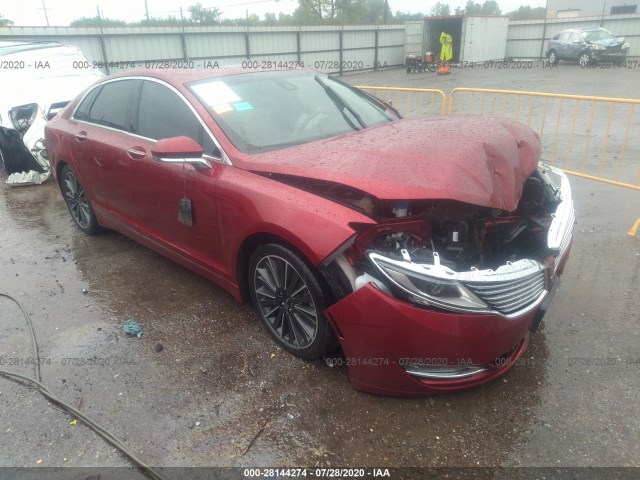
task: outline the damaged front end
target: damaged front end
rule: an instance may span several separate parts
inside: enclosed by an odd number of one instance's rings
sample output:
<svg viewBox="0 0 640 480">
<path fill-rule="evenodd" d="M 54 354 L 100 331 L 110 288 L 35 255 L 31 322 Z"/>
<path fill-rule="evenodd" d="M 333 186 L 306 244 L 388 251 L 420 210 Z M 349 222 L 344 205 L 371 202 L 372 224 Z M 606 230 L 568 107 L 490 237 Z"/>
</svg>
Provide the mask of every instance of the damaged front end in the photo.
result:
<svg viewBox="0 0 640 480">
<path fill-rule="evenodd" d="M 44 128 L 48 120 L 58 112 L 64 105 L 49 109 L 50 114 L 45 114 L 37 104 L 29 104 L 13 108 L 9 112 L 10 120 L 14 128 L 0 127 L 0 161 L 5 172 L 8 176 L 6 183 L 11 186 L 37 185 L 42 183 L 51 177 L 51 171 L 44 143 Z"/>
<path fill-rule="evenodd" d="M 375 328 L 375 320 L 369 321 L 366 316 L 383 318 L 379 312 L 360 312 L 357 320 L 336 321 L 338 317 L 345 318 L 351 296 L 361 289 L 369 289 L 362 296 L 382 303 L 380 292 L 399 307 L 401 303 L 424 312 L 418 317 L 441 322 L 446 318 L 453 319 L 437 333 L 435 326 L 423 344 L 423 354 L 439 350 L 438 335 L 446 328 L 452 328 L 443 338 L 452 342 L 443 352 L 456 352 L 457 356 L 470 356 L 472 360 L 461 365 L 453 357 L 442 352 L 440 365 L 406 361 L 402 368 L 415 379 L 451 382 L 490 375 L 497 358 L 512 358 L 525 352 L 527 329 L 535 329 L 550 298 L 554 281 L 562 272 L 570 247 L 575 220 L 569 180 L 560 170 L 541 164 L 526 181 L 516 210 L 511 212 L 449 200 L 378 201 L 372 198 L 358 198 L 353 192 L 346 200 L 356 206 L 366 205 L 369 213 L 378 223 L 374 225 L 351 225 L 358 233 L 323 263 L 321 270 L 338 300 L 327 312 L 344 344 L 355 341 L 353 334 L 364 335 L 365 330 L 351 327 L 359 322 L 361 327 L 367 323 Z M 474 347 L 473 336 L 480 342 L 489 329 L 482 326 L 483 318 L 495 328 L 496 333 L 510 329 L 511 343 L 497 345 L 494 351 Z M 398 332 L 404 329 L 400 320 L 388 319 Z M 414 356 L 420 352 L 420 346 L 410 342 Z M 356 351 L 344 348 L 348 357 Z M 461 345 L 466 342 L 473 346 L 467 349 Z M 459 333 L 461 344 L 455 345 Z M 369 378 L 369 386 L 377 382 Z M 361 386 L 363 390 L 377 390 Z"/>
</svg>

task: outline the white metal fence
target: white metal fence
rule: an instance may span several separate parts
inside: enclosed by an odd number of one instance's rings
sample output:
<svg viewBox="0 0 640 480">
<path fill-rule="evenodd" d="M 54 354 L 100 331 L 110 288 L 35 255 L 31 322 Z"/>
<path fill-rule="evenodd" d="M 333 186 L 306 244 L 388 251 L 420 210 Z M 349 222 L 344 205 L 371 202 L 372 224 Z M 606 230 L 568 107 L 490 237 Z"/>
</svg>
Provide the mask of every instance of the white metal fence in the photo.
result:
<svg viewBox="0 0 640 480">
<path fill-rule="evenodd" d="M 372 69 L 404 64 L 405 25 L 363 25 L 359 26 L 243 27 L 104 27 L 0 27 L 0 41 L 54 41 L 79 47 L 92 62 L 96 62 L 105 73 L 113 73 L 117 70 L 143 66 L 152 62 L 164 61 L 175 62 L 175 66 L 201 67 L 208 62 L 218 61 L 220 65 L 248 62 L 260 68 L 270 68 L 268 62 L 293 62 L 331 73 Z"/>
</svg>

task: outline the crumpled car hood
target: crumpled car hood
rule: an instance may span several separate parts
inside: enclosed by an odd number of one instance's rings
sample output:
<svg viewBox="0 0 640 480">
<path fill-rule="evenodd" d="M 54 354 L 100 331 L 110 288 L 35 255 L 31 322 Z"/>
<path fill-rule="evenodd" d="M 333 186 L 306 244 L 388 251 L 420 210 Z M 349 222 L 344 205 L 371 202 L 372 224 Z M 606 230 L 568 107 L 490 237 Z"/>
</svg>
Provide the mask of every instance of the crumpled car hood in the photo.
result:
<svg viewBox="0 0 640 480">
<path fill-rule="evenodd" d="M 606 39 L 598 40 L 591 42 L 594 44 L 598 44 L 602 45 L 606 47 L 613 47 L 618 45 L 622 45 L 624 42 L 617 38 L 612 38 L 610 39 Z"/>
<path fill-rule="evenodd" d="M 456 116 L 399 120 L 392 123 L 294 147 L 253 155 L 243 156 L 235 162 L 238 167 L 257 172 L 290 175 L 339 183 L 361 190 L 380 199 L 449 199 L 482 206 L 512 211 L 516 209 L 526 180 L 537 166 L 540 155 L 540 143 L 538 135 L 527 127 L 512 120 L 482 115 L 462 115 Z"/>
<path fill-rule="evenodd" d="M 86 74 L 62 76 L 44 76 L 29 78 L 25 78 L 17 76 L 10 76 L 2 77 L 3 89 L 5 94 L 0 101 L 0 109 L 4 114 L 13 107 L 36 102 L 42 109 L 52 103 L 72 100 L 81 92 L 103 76 L 92 72 Z"/>
</svg>

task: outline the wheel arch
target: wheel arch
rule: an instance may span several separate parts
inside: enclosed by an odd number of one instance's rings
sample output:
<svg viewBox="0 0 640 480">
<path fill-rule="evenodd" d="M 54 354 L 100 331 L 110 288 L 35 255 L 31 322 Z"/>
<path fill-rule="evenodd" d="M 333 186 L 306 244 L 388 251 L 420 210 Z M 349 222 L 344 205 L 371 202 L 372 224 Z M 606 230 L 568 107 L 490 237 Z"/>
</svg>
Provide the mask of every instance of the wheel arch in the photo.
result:
<svg viewBox="0 0 640 480">
<path fill-rule="evenodd" d="M 58 185 L 61 189 L 61 178 L 62 170 L 63 170 L 65 166 L 70 165 L 70 163 L 62 159 L 61 159 L 57 161 L 55 169 L 55 177 Z"/>
<path fill-rule="evenodd" d="M 307 263 L 309 268 L 315 271 L 320 282 L 327 295 L 331 295 L 331 291 L 317 268 L 317 262 L 313 261 L 311 250 L 299 239 L 291 239 L 270 231 L 260 231 L 247 236 L 240 245 L 237 252 L 235 265 L 236 269 L 236 276 L 240 293 L 241 302 L 249 302 L 250 298 L 249 287 L 248 268 L 252 253 L 260 246 L 272 243 L 280 244 L 290 249 L 295 253 L 299 255 L 301 259 Z"/>
</svg>

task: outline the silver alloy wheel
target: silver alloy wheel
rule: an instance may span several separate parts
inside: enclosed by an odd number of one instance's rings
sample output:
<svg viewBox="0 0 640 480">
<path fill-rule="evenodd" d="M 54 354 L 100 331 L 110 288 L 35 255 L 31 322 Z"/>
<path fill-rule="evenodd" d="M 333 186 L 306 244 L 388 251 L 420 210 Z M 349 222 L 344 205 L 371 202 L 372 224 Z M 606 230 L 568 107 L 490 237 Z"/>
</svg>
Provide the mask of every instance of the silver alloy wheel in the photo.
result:
<svg viewBox="0 0 640 480">
<path fill-rule="evenodd" d="M 589 54 L 587 53 L 582 53 L 579 58 L 579 62 L 580 66 L 584 68 L 585 67 L 589 65 L 591 61 L 591 58 Z"/>
<path fill-rule="evenodd" d="M 261 258 L 256 265 L 253 276 L 254 288 L 260 313 L 269 327 L 282 343 L 293 349 L 303 349 L 311 345 L 314 341 L 318 332 L 318 312 L 308 285 L 293 265 L 283 258 L 275 255 L 268 255 Z"/>
<path fill-rule="evenodd" d="M 73 171 L 69 169 L 65 173 L 63 179 L 63 186 L 64 196 L 69 208 L 69 210 L 74 220 L 81 229 L 85 230 L 89 228 L 91 219 L 90 218 L 91 213 L 88 199 L 85 192 Z"/>
<path fill-rule="evenodd" d="M 555 52 L 553 50 L 549 55 L 549 63 L 552 64 L 552 65 L 557 63 L 557 56 Z"/>
</svg>

